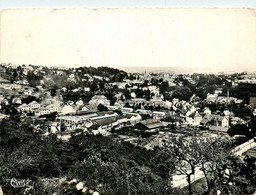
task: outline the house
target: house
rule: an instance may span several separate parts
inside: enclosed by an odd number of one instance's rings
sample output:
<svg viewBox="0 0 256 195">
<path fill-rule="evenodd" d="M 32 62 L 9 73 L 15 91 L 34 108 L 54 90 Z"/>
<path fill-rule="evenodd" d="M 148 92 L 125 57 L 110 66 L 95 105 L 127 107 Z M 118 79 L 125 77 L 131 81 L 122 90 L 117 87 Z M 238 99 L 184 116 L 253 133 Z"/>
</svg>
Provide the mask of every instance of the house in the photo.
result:
<svg viewBox="0 0 256 195">
<path fill-rule="evenodd" d="M 3 99 L 5 100 L 2 100 L 2 103 L 6 105 L 9 105 L 10 104 L 8 100 L 7 99 Z"/>
<path fill-rule="evenodd" d="M 85 105 L 82 107 L 82 111 L 95 112 L 97 111 L 97 106 L 93 105 Z"/>
<path fill-rule="evenodd" d="M 72 129 L 73 129 L 72 126 L 76 126 L 76 128 L 78 124 L 82 125 L 87 128 L 88 127 L 90 127 L 93 123 L 89 121 L 93 118 L 98 117 L 98 114 L 96 113 L 89 113 L 91 114 L 79 115 L 72 115 L 62 116 L 56 117 L 56 121 L 61 123 L 62 124 L 63 124 L 70 127 Z"/>
<path fill-rule="evenodd" d="M 22 100 L 19 98 L 13 98 L 12 103 L 15 104 L 22 104 Z"/>
<path fill-rule="evenodd" d="M 66 86 L 65 88 L 64 86 L 61 90 L 64 92 L 68 91 L 67 90 Z"/>
<path fill-rule="evenodd" d="M 108 110 L 113 111 L 117 110 L 121 107 L 117 106 L 107 106 Z"/>
<path fill-rule="evenodd" d="M 153 119 L 162 119 L 166 117 L 166 113 L 165 112 L 157 111 L 153 111 Z"/>
<path fill-rule="evenodd" d="M 129 120 L 132 125 L 134 125 L 140 121 L 142 120 L 142 118 L 140 114 L 134 113 L 130 113 L 128 114 L 132 115 L 130 119 Z"/>
<path fill-rule="evenodd" d="M 57 70 L 56 73 L 58 75 L 64 75 L 64 72 L 60 70 Z"/>
<path fill-rule="evenodd" d="M 216 103 L 226 104 L 228 102 L 228 98 L 224 96 L 218 96 L 216 100 L 218 102 Z"/>
<path fill-rule="evenodd" d="M 164 106 L 164 101 L 160 98 L 155 97 L 151 99 L 151 102 L 153 102 L 153 104 L 155 107 L 162 106 L 160 107 Z"/>
<path fill-rule="evenodd" d="M 84 91 L 86 92 L 90 92 L 90 87 L 84 87 Z"/>
<path fill-rule="evenodd" d="M 69 100 L 65 103 L 68 105 L 74 105 L 74 102 L 70 100 Z"/>
<path fill-rule="evenodd" d="M 222 90 L 223 89 L 219 88 L 215 90 L 214 93 L 216 95 L 218 95 L 222 93 Z"/>
<path fill-rule="evenodd" d="M 192 125 L 194 122 L 193 118 L 189 116 L 186 116 L 185 120 L 186 118 L 186 123 Z"/>
<path fill-rule="evenodd" d="M 232 113 L 228 110 L 224 110 L 223 112 L 224 116 L 230 116 L 231 114 Z"/>
<path fill-rule="evenodd" d="M 1 102 L 5 99 L 3 95 L 0 95 L 0 102 Z"/>
<path fill-rule="evenodd" d="M 150 101 L 146 101 L 144 104 L 144 106 L 154 106 L 154 102 Z"/>
<path fill-rule="evenodd" d="M 54 112 L 58 112 L 62 109 L 61 108 L 60 104 L 56 103 L 52 103 L 54 104 L 48 104 L 50 105 L 46 106 L 46 110 L 47 108 L 51 113 Z"/>
<path fill-rule="evenodd" d="M 202 119 L 200 123 L 200 125 L 205 126 L 203 127 L 208 127 L 208 124 L 211 118 L 211 115 L 205 115 Z"/>
<path fill-rule="evenodd" d="M 25 103 L 17 107 L 17 110 L 20 111 L 30 111 L 31 109 L 31 107 L 29 106 Z"/>
<path fill-rule="evenodd" d="M 206 108 L 203 109 L 203 114 L 206 115 L 211 115 L 211 110 L 210 109 L 206 107 Z"/>
<path fill-rule="evenodd" d="M 41 106 L 38 102 L 34 101 L 31 102 L 27 105 L 31 107 L 30 108 L 34 110 L 35 109 L 37 109 L 41 107 Z"/>
<path fill-rule="evenodd" d="M 136 98 L 136 94 L 133 92 L 132 91 L 130 95 L 131 97 L 132 98 Z"/>
<path fill-rule="evenodd" d="M 245 124 L 245 121 L 242 119 L 238 117 L 232 117 L 231 120 L 231 125 L 244 124 Z"/>
<path fill-rule="evenodd" d="M 250 107 L 255 108 L 256 108 L 256 97 L 250 97 L 249 103 Z"/>
<path fill-rule="evenodd" d="M 137 112 L 141 115 L 146 115 L 153 116 L 153 112 L 151 110 L 139 109 L 135 111 Z"/>
<path fill-rule="evenodd" d="M 163 125 L 159 120 L 153 119 L 148 119 L 143 121 L 142 121 L 136 124 L 136 127 L 141 130 L 148 130 L 153 131 L 157 130 L 161 127 L 163 127 Z"/>
<path fill-rule="evenodd" d="M 164 104 L 164 108 L 170 109 L 172 105 L 172 102 L 169 101 L 165 101 Z"/>
<path fill-rule="evenodd" d="M 26 91 L 25 89 L 23 93 L 26 95 L 32 95 L 33 91 L 32 89 L 26 89 Z"/>
<path fill-rule="evenodd" d="M 125 105 L 125 102 L 121 101 L 123 100 L 119 100 L 115 102 L 114 106 L 116 106 L 121 107 Z"/>
<path fill-rule="evenodd" d="M 215 102 L 217 99 L 218 95 L 216 94 L 212 94 L 208 93 L 206 99 L 207 102 Z"/>
<path fill-rule="evenodd" d="M 84 106 L 82 105 L 84 104 L 82 100 L 78 100 L 76 103 L 76 105 L 80 107 L 80 106 Z"/>
<path fill-rule="evenodd" d="M 49 109 L 45 108 L 39 108 L 41 109 L 37 109 L 35 112 L 35 116 L 38 116 L 36 117 L 43 115 L 50 114 L 51 113 Z"/>
<path fill-rule="evenodd" d="M 57 133 L 61 131 L 61 124 L 59 122 L 55 122 L 49 121 L 47 123 L 46 121 L 46 126 L 48 126 L 48 130 L 52 133 Z"/>
<path fill-rule="evenodd" d="M 190 110 L 186 112 L 186 116 L 189 116 L 197 111 L 197 108 L 194 106 L 192 106 L 188 109 Z"/>
<path fill-rule="evenodd" d="M 76 109 L 69 105 L 66 105 L 62 108 L 61 113 L 62 115 L 71 114 L 75 114 L 76 113 Z"/>
<path fill-rule="evenodd" d="M 195 125 L 200 125 L 201 120 L 202 122 L 202 117 L 199 113 L 198 111 L 197 111 L 193 113 L 188 116 L 186 116 L 186 121 L 188 124 Z"/>
<path fill-rule="evenodd" d="M 75 75 L 74 74 L 70 74 L 68 79 L 72 81 L 75 81 Z"/>
<path fill-rule="evenodd" d="M 200 124 L 206 127 L 208 127 L 213 130 L 225 130 L 227 131 L 229 127 L 229 118 L 228 116 L 224 116 L 213 114 L 215 115 L 205 115 L 203 119 L 201 120 Z"/>
<path fill-rule="evenodd" d="M 175 98 L 172 99 L 172 104 L 175 105 L 179 102 L 179 99 Z"/>
<path fill-rule="evenodd" d="M 122 117 L 115 113 L 113 114 L 107 115 L 95 117 L 93 118 L 91 118 L 91 120 L 93 124 L 90 128 L 93 130 L 98 130 L 102 129 L 105 130 L 109 130 L 113 127 L 118 125 L 118 122 L 117 121 L 122 118 Z"/>
<path fill-rule="evenodd" d="M 0 121 L 5 118 L 8 118 L 10 116 L 0 113 Z"/>
<path fill-rule="evenodd" d="M 229 127 L 229 118 L 226 116 L 215 115 L 211 115 L 210 125 L 220 127 Z"/>
<path fill-rule="evenodd" d="M 127 84 L 124 82 L 119 82 L 121 83 L 116 83 L 119 89 L 125 89 L 126 85 L 130 85 L 128 84 Z"/>
<path fill-rule="evenodd" d="M 133 112 L 133 109 L 128 107 L 122 107 L 121 110 L 124 114 L 125 113 Z"/>
<path fill-rule="evenodd" d="M 101 104 L 105 106 L 109 106 L 110 105 L 110 101 L 108 100 L 107 99 L 104 95 L 97 95 L 93 96 L 91 100 L 89 102 L 90 105 L 97 105 Z"/>
<path fill-rule="evenodd" d="M 116 100 L 119 100 L 123 98 L 124 100 L 124 96 L 123 93 L 119 93 L 114 96 L 114 97 L 118 99 Z"/>
<path fill-rule="evenodd" d="M 154 95 L 159 95 L 160 94 L 159 89 L 157 86 L 148 86 L 148 90 L 152 93 L 156 94 Z"/>
<path fill-rule="evenodd" d="M 145 103 L 146 101 L 146 99 L 142 98 L 132 98 L 131 101 L 130 106 L 131 104 L 136 105 L 140 105 L 141 103 L 141 105 Z"/>
<path fill-rule="evenodd" d="M 202 119 L 202 117 L 198 112 L 197 110 L 193 115 L 193 120 L 194 120 L 193 124 L 195 125 L 199 125 Z"/>
</svg>

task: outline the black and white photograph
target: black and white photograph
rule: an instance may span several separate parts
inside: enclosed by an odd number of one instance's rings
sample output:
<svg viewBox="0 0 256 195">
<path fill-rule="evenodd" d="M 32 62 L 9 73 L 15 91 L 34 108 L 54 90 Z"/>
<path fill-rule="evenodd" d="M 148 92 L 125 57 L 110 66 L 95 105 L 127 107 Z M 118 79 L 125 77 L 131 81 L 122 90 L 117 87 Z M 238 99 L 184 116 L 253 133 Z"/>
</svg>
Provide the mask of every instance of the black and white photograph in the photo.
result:
<svg viewBox="0 0 256 195">
<path fill-rule="evenodd" d="M 0 195 L 250 195 L 256 194 L 256 9 L 256 4 L 243 4 L 217 7 L 212 4 L 201 3 L 204 7 L 194 4 L 190 7 L 182 6 L 178 7 L 161 0 L 161 4 L 130 5 L 104 4 L 95 7 L 91 4 L 79 6 L 70 2 L 69 7 L 49 3 L 45 6 L 19 4 L 15 9 L 9 4 L 0 8 Z"/>
</svg>

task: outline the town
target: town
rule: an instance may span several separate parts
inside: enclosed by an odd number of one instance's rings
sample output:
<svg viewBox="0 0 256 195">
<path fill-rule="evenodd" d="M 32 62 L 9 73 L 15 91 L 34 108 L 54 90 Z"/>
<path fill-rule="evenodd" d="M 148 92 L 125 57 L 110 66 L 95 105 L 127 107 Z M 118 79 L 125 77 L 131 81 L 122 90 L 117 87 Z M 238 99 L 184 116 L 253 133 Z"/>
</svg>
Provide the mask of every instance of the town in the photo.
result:
<svg viewBox="0 0 256 195">
<path fill-rule="evenodd" d="M 1 153 L 4 165 L 1 169 L 2 184 L 4 178 L 21 177 L 36 170 L 28 168 L 23 173 L 20 166 L 16 173 L 11 171 L 10 162 L 17 163 L 21 157 L 18 153 L 14 154 L 12 148 L 20 149 L 13 145 L 35 139 L 40 143 L 46 144 L 45 140 L 55 139 L 52 151 L 48 151 L 57 162 L 57 147 L 68 147 L 72 140 L 73 148 L 70 152 L 76 152 L 80 154 L 70 159 L 63 154 L 62 158 L 67 158 L 66 167 L 61 170 L 52 161 L 45 168 L 49 165 L 48 176 L 39 171 L 35 181 L 39 181 L 43 190 L 43 179 L 64 177 L 70 173 L 91 189 L 90 193 L 111 194 L 173 194 L 214 193 L 218 190 L 224 193 L 253 193 L 256 186 L 255 170 L 256 150 L 255 136 L 256 128 L 256 73 L 245 72 L 228 74 L 221 72 L 213 74 L 192 73 L 188 74 L 164 72 L 158 72 L 128 73 L 124 71 L 107 67 L 91 67 L 69 68 L 26 65 L 0 64 L 0 87 Z M 92 164 L 88 165 L 80 155 L 88 155 L 87 161 L 93 155 L 96 164 L 105 161 L 104 165 L 100 165 L 102 169 L 106 168 L 110 173 L 112 169 L 108 162 L 112 162 L 113 155 L 120 155 L 118 150 L 125 150 L 125 147 L 131 147 L 132 152 L 137 151 L 140 161 L 144 158 L 149 162 L 138 162 L 132 158 L 128 160 L 131 164 L 127 169 L 138 168 L 135 172 L 125 174 L 123 183 L 116 181 L 107 182 L 105 176 L 88 176 L 91 181 L 84 181 L 82 174 L 78 169 L 83 169 L 83 162 L 87 168 L 84 175 L 97 173 L 87 171 L 93 168 Z M 232 153 L 239 160 L 231 162 L 245 169 L 237 171 L 236 167 L 218 169 L 219 164 L 216 159 L 226 152 Z M 107 149 L 101 146 L 96 150 L 89 151 L 90 146 L 98 142 L 113 142 L 113 146 L 120 143 L 119 149 Z M 21 166 L 34 166 L 33 156 L 22 159 L 29 164 Z M 217 168 L 221 174 L 228 169 L 232 174 L 224 175 L 216 180 Z M 192 151 L 204 150 L 199 161 Z M 115 172 L 113 167 L 116 180 L 123 178 Z M 222 165 L 229 161 L 223 156 Z M 205 163 L 206 168 L 202 167 L 203 159 L 208 159 Z M 71 169 L 77 162 L 76 172 Z M 21 135 L 23 141 L 19 139 L 15 132 Z M 146 177 L 140 180 L 139 174 Z M 120 160 L 119 168 L 124 166 Z M 8 159 L 12 154 L 16 158 Z M 115 184 L 121 187 L 115 189 Z M 72 181 L 65 183 L 72 185 Z M 83 143 L 87 146 L 82 149 Z M 199 141 L 200 145 L 193 143 Z M 5 189 L 9 189 L 6 183 Z M 11 135 L 12 139 L 6 138 Z M 88 141 L 82 143 L 83 139 Z M 37 153 L 42 155 L 38 149 Z M 102 174 L 101 170 L 96 171 Z M 23 151 L 31 150 L 28 148 Z"/>
</svg>

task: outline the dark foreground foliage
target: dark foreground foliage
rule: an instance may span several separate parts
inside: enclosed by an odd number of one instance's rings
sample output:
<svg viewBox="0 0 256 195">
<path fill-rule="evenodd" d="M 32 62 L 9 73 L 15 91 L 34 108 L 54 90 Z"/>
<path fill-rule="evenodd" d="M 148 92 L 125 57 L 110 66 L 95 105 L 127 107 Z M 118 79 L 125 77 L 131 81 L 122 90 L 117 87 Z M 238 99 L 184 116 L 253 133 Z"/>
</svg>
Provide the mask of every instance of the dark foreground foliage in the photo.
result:
<svg viewBox="0 0 256 195">
<path fill-rule="evenodd" d="M 195 170 L 199 165 L 204 173 L 207 181 L 207 189 L 209 193 L 215 194 L 219 188 L 224 193 L 253 193 L 256 186 L 255 179 L 255 159 L 251 158 L 239 159 L 237 157 L 229 156 L 230 148 L 225 142 L 208 139 L 205 140 L 193 137 L 189 140 L 187 136 L 182 136 L 178 139 L 174 137 L 166 147 L 162 148 L 155 147 L 154 150 L 147 150 L 141 147 L 135 146 L 127 142 L 119 141 L 111 137 L 106 137 L 99 135 L 86 134 L 80 131 L 72 134 L 69 140 L 65 141 L 52 134 L 45 136 L 33 129 L 31 118 L 21 121 L 19 117 L 11 117 L 10 119 L 1 121 L 0 126 L 0 185 L 5 193 L 14 194 L 71 194 L 73 187 L 74 189 L 73 194 L 92 194 L 95 192 L 102 194 L 175 194 L 202 193 L 200 192 L 193 192 L 193 186 L 181 190 L 177 189 L 172 189 L 171 182 L 172 174 L 179 172 L 186 175 L 188 181 L 193 185 L 190 180 L 192 176 L 190 170 Z M 30 185 L 25 187 L 15 188 L 10 185 L 11 178 L 22 179 L 27 179 L 31 180 Z M 72 179 L 76 179 L 74 183 L 69 183 Z M 225 172 L 229 169 L 228 176 Z"/>
<path fill-rule="evenodd" d="M 75 135 L 71 135 L 70 141 L 63 141 L 55 135 L 45 137 L 34 131 L 29 121 L 20 122 L 18 118 L 7 121 L 2 121 L 0 127 L 1 134 L 0 145 L 0 159 L 1 163 L 0 182 L 4 192 L 9 193 L 23 193 L 25 188 L 13 188 L 10 184 L 9 180 L 13 178 L 22 179 L 31 179 L 34 186 L 33 194 L 41 194 L 42 188 L 40 184 L 42 178 L 76 178 L 84 182 L 89 189 L 96 190 L 102 194 L 171 194 L 171 189 L 168 178 L 169 171 L 164 161 L 158 160 L 154 152 L 138 147 L 126 142 L 118 142 L 113 139 L 99 135 L 90 135 L 82 133 Z M 49 194 L 53 191 L 48 191 L 44 188 L 44 194 Z"/>
</svg>

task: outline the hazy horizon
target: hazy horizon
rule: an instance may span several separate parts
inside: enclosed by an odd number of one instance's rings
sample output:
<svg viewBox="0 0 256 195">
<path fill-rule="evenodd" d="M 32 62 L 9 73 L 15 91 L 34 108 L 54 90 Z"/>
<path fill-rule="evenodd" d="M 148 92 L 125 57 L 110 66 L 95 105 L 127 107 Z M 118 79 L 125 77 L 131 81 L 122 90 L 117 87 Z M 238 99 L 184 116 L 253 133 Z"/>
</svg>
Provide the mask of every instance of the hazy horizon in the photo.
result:
<svg viewBox="0 0 256 195">
<path fill-rule="evenodd" d="M 19 10 L 6 10 L 1 13 L 1 39 L 0 62 L 4 63 L 70 67 L 93 66 L 91 67 L 106 66 L 120 69 L 124 68 L 134 72 L 138 69 L 148 68 L 149 69 L 180 69 L 184 71 L 205 72 L 240 72 L 247 71 L 251 72 L 256 70 L 256 13 L 254 9 L 25 9 Z"/>
<path fill-rule="evenodd" d="M 51 66 L 32 64 L 19 64 L 5 63 L 1 63 L 7 65 L 15 66 L 15 67 L 24 65 L 27 66 L 31 65 L 34 66 L 41 66 L 51 68 L 71 68 L 90 67 L 95 67 L 95 68 L 100 67 L 104 67 L 115 68 L 124 71 L 128 73 L 164 73 L 183 74 L 203 73 L 206 74 L 215 74 L 222 73 L 229 74 L 246 72 L 251 73 L 255 73 L 256 75 L 256 70 L 249 71 L 245 70 L 241 71 L 227 70 L 220 69 L 222 70 L 213 70 L 211 71 L 207 68 L 186 67 L 165 67 L 161 66 L 157 67 L 145 67 L 147 66 L 141 67 L 128 67 L 130 66 L 124 67 L 115 67 L 107 66 L 101 65 L 103 66 L 96 66 L 98 67 L 92 66 L 79 66 L 75 67 L 55 66 Z"/>
</svg>

